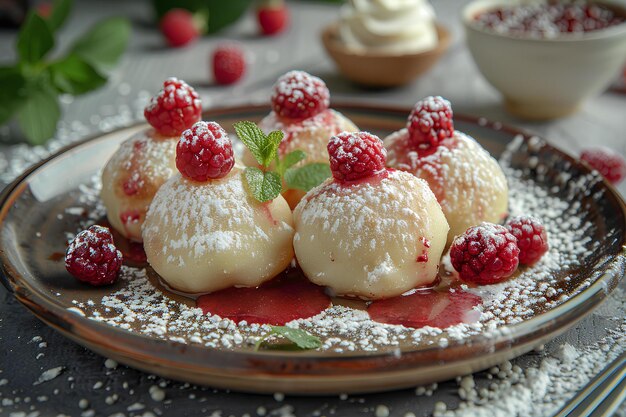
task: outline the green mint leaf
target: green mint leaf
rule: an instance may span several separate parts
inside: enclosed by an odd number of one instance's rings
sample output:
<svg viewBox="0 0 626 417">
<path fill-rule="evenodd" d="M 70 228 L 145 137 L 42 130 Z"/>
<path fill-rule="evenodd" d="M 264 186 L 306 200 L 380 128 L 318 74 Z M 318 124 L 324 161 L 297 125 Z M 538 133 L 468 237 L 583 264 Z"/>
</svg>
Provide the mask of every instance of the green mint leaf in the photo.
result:
<svg viewBox="0 0 626 417">
<path fill-rule="evenodd" d="M 75 95 L 82 94 L 100 87 L 106 83 L 107 79 L 96 71 L 94 67 L 79 56 L 75 54 L 71 54 L 67 57 L 51 65 L 49 69 L 51 73 L 52 81 L 54 85 L 60 92 Z"/>
<path fill-rule="evenodd" d="M 17 50 L 20 60 L 31 65 L 38 62 L 54 47 L 54 40 L 52 32 L 49 26 L 38 14 L 31 11 L 28 15 L 20 30 L 17 40 Z"/>
<path fill-rule="evenodd" d="M 53 31 L 54 31 L 60 28 L 66 20 L 69 14 L 72 7 L 72 0 L 55 0 L 52 6 L 52 10 L 50 16 L 46 20 Z"/>
<path fill-rule="evenodd" d="M 115 17 L 103 20 L 94 25 L 88 32 L 81 36 L 71 49 L 71 52 L 81 57 L 99 71 L 110 69 L 115 65 L 126 48 L 130 35 L 131 27 L 129 21 L 124 18 Z"/>
<path fill-rule="evenodd" d="M 34 145 L 41 145 L 48 139 L 54 135 L 61 112 L 56 93 L 50 88 L 40 87 L 39 89 L 31 91 L 27 99 L 17 113 L 18 121 L 21 129 L 30 143 Z"/>
<path fill-rule="evenodd" d="M 294 165 L 306 158 L 306 152 L 299 150 L 295 150 L 284 156 L 279 162 L 277 169 L 278 173 L 282 176 L 284 175 L 286 171 Z"/>
<path fill-rule="evenodd" d="M 12 67 L 0 67 L 0 125 L 5 123 L 10 119 L 24 102 L 26 97 L 26 90 L 25 92 L 26 81 L 18 68 Z"/>
<path fill-rule="evenodd" d="M 271 331 L 263 338 L 258 341 L 255 346 L 256 351 L 262 347 L 262 346 L 267 345 L 266 338 L 272 335 L 282 336 L 292 343 L 290 344 L 286 344 L 270 345 L 272 349 L 287 350 L 291 350 L 295 347 L 301 350 L 317 349 L 322 346 L 321 340 L 316 336 L 310 334 L 304 330 L 300 329 L 297 329 L 285 326 L 272 326 Z"/>
<path fill-rule="evenodd" d="M 263 165 L 267 167 L 275 160 L 277 159 L 279 146 L 285 134 L 281 131 L 271 131 L 267 136 L 267 141 L 265 146 L 262 150 L 263 159 L 264 161 Z"/>
<path fill-rule="evenodd" d="M 238 137 L 250 151 L 261 166 L 268 167 L 277 157 L 279 144 L 282 140 L 284 133 L 280 131 L 274 131 L 267 135 L 254 123 L 249 121 L 241 121 L 233 124 Z"/>
<path fill-rule="evenodd" d="M 255 167 L 247 167 L 244 172 L 244 175 L 249 188 L 254 198 L 261 202 L 266 202 L 272 200 L 278 196 L 282 190 L 282 182 L 280 176 L 274 172 L 265 172 Z"/>
<path fill-rule="evenodd" d="M 264 166 L 268 166 L 271 161 L 267 162 L 266 159 L 267 150 L 270 146 L 270 141 L 260 128 L 254 123 L 249 121 L 241 121 L 234 124 L 234 126 L 236 133 L 239 138 L 250 151 L 260 165 Z"/>
<path fill-rule="evenodd" d="M 308 192 L 311 189 L 321 184 L 325 180 L 331 176 L 331 173 L 329 165 L 324 163 L 311 163 L 298 168 L 291 168 L 286 171 L 284 177 L 288 188 L 304 190 Z"/>
</svg>

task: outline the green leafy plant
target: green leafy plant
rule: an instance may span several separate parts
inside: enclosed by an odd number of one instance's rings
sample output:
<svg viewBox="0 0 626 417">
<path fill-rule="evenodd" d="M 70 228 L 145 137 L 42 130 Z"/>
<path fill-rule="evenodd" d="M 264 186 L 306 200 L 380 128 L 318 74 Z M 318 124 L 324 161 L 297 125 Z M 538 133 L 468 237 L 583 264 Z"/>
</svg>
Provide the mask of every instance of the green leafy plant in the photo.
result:
<svg viewBox="0 0 626 417">
<path fill-rule="evenodd" d="M 171 9 L 176 8 L 183 8 L 195 13 L 197 16 L 201 16 L 205 21 L 205 25 L 208 33 L 214 33 L 230 25 L 239 19 L 245 12 L 251 4 L 253 0 L 156 0 L 151 0 L 158 20 Z"/>
<path fill-rule="evenodd" d="M 294 166 L 306 158 L 305 152 L 298 150 L 293 151 L 281 158 L 278 151 L 279 145 L 283 138 L 284 133 L 280 131 L 274 131 L 266 135 L 255 123 L 248 121 L 240 121 L 233 126 L 239 138 L 250 151 L 261 167 L 247 167 L 244 172 L 245 179 L 252 194 L 259 202 L 266 202 L 272 200 L 278 196 L 283 190 L 283 179 L 288 188 L 307 191 L 320 184 L 331 175 L 329 165 L 321 163 L 313 163 L 298 167 Z"/>
<path fill-rule="evenodd" d="M 322 344 L 321 340 L 316 336 L 310 334 L 304 330 L 283 326 L 271 326 L 271 330 L 259 340 L 255 343 L 255 351 L 264 348 L 275 350 L 307 350 L 320 348 Z M 278 336 L 286 339 L 289 343 L 272 344 L 268 343 L 267 339 L 273 336 Z"/>
<path fill-rule="evenodd" d="M 75 41 L 63 56 L 50 60 L 45 60 L 55 46 L 55 33 L 66 21 L 72 6 L 72 0 L 55 0 L 49 17 L 45 18 L 33 11 L 29 12 L 18 34 L 16 46 L 18 60 L 15 65 L 0 67 L 0 124 L 6 123 L 15 117 L 27 140 L 32 144 L 41 144 L 54 135 L 61 112 L 59 101 L 59 94 L 80 95 L 101 87 L 107 80 L 107 72 L 115 65 L 126 48 L 130 34 L 130 24 L 125 18 L 110 18 L 100 21 Z"/>
</svg>

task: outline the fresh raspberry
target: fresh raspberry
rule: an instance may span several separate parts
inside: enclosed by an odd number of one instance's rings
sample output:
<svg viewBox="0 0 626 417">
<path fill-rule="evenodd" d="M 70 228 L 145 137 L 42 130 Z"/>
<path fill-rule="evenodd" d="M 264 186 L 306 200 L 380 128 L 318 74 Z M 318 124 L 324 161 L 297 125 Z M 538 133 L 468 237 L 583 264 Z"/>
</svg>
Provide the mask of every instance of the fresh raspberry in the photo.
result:
<svg viewBox="0 0 626 417">
<path fill-rule="evenodd" d="M 175 8 L 168 11 L 160 20 L 160 28 L 169 45 L 173 47 L 180 47 L 188 44 L 197 39 L 200 35 L 200 31 L 192 13 L 186 9 Z"/>
<path fill-rule="evenodd" d="M 113 242 L 113 236 L 108 228 L 97 225 L 93 225 L 89 229 L 81 231 L 70 244 L 66 252 L 65 260 L 65 264 L 67 271 L 79 280 L 90 284 L 96 286 L 112 284 L 117 278 L 122 262 L 122 254 L 115 246 Z"/>
<path fill-rule="evenodd" d="M 471 227 L 462 235 L 456 237 L 451 245 L 450 254 L 452 265 L 459 273 L 460 278 L 465 281 L 483 285 L 498 283 L 513 274 L 518 267 L 520 250 L 517 245 L 517 239 L 503 226 L 483 222 L 481 225 Z"/>
<path fill-rule="evenodd" d="M 530 216 L 519 216 L 509 220 L 506 225 L 509 232 L 517 238 L 517 244 L 520 251 L 519 256 L 519 263 L 525 265 L 532 265 L 539 261 L 543 255 L 547 252 L 549 248 L 547 232 L 540 220 Z"/>
<path fill-rule="evenodd" d="M 240 47 L 234 44 L 226 44 L 217 47 L 214 51 L 212 57 L 212 64 L 214 80 L 219 84 L 226 85 L 234 83 L 244 76 L 246 66 L 244 54 Z"/>
<path fill-rule="evenodd" d="M 202 121 L 195 124 L 192 128 L 185 131 L 177 144 L 176 155 L 176 166 L 183 176 L 189 179 L 202 182 L 212 179 L 222 178 L 228 174 L 234 165 L 234 158 L 232 144 L 227 134 L 221 126 L 214 122 L 206 122 Z"/>
<path fill-rule="evenodd" d="M 281 117 L 291 119 L 304 119 L 315 116 L 325 110 L 329 107 L 329 91 L 325 83 L 319 78 L 311 75 L 303 71 L 290 71 L 279 78 L 273 88 L 273 93 L 271 99 L 273 110 Z"/>
<path fill-rule="evenodd" d="M 194 89 L 181 80 L 173 77 L 164 81 L 163 88 L 157 96 L 152 97 L 151 101 L 144 111 L 144 115 L 147 121 L 158 131 L 163 135 L 168 136 L 178 136 L 185 130 L 201 119 L 202 108 L 199 96 Z"/>
<path fill-rule="evenodd" d="M 257 19 L 260 27 L 263 34 L 268 35 L 272 35 L 280 33 L 287 27 L 289 20 L 289 13 L 288 9 L 283 1 L 269 1 L 261 5 L 257 10 Z"/>
<path fill-rule="evenodd" d="M 408 118 L 407 125 L 410 141 L 417 147 L 423 148 L 436 147 L 444 139 L 453 137 L 454 132 L 453 119 L 453 114 L 450 102 L 439 96 L 429 96 L 422 100 L 417 102 L 410 114 Z"/>
<path fill-rule="evenodd" d="M 386 161 L 386 151 L 381 140 L 378 137 L 367 132 L 344 132 L 331 138 L 327 146 L 332 174 L 337 181 L 344 182 L 348 182 L 363 179 L 384 172 Z"/>
<path fill-rule="evenodd" d="M 36 5 L 35 8 L 36 11 L 42 18 L 47 19 L 49 18 L 52 12 L 53 7 L 51 3 L 47 2 L 43 2 Z"/>
<path fill-rule="evenodd" d="M 580 159 L 586 162 L 613 184 L 619 184 L 626 176 L 626 160 L 618 153 L 608 148 L 602 147 L 585 149 L 581 154 Z"/>
</svg>

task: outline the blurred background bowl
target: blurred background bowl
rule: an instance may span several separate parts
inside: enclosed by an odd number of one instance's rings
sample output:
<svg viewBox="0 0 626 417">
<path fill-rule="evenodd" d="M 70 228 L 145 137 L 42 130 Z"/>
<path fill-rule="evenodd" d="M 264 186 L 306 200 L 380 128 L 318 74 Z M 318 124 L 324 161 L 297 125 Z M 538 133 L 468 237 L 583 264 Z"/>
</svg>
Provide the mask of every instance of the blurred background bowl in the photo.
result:
<svg viewBox="0 0 626 417">
<path fill-rule="evenodd" d="M 437 24 L 438 43 L 436 47 L 430 50 L 417 53 L 405 54 L 390 54 L 355 51 L 346 47 L 340 38 L 338 24 L 334 23 L 326 27 L 322 33 L 322 41 L 327 52 L 345 77 L 358 84 L 370 87 L 394 87 L 406 84 L 412 81 L 420 75 L 428 71 L 439 59 L 447 49 L 450 43 L 450 33 L 441 25 Z"/>
<path fill-rule="evenodd" d="M 626 60 L 626 23 L 595 31 L 585 33 L 579 36 L 565 35 L 555 39 L 523 38 L 497 33 L 479 27 L 473 22 L 476 15 L 489 9 L 516 4 L 508 0 L 475 0 L 463 9 L 462 18 L 465 29 L 467 45 L 476 64 L 483 75 L 504 97 L 504 105 L 510 113 L 526 119 L 543 120 L 558 118 L 575 112 L 586 99 L 603 91 L 617 76 Z M 614 1 L 604 1 L 598 3 L 626 12 L 622 3 Z"/>
</svg>

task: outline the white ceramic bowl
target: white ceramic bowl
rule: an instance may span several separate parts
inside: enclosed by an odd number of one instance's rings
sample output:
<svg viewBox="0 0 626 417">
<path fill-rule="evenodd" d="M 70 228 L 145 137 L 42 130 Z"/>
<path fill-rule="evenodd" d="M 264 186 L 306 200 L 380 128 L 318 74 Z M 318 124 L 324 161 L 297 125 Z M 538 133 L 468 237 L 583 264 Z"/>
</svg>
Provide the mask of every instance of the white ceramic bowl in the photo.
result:
<svg viewBox="0 0 626 417">
<path fill-rule="evenodd" d="M 486 79 L 504 96 L 505 106 L 512 114 L 529 119 L 551 119 L 567 115 L 577 110 L 584 100 L 603 91 L 617 75 L 626 60 L 626 23 L 577 36 L 564 36 L 554 39 L 544 39 L 522 38 L 495 33 L 478 27 L 473 22 L 474 17 L 482 11 L 512 4 L 511 0 L 476 0 L 465 6 L 462 15 L 468 46 L 475 62 Z M 601 3 L 624 9 L 624 2 L 614 0 Z"/>
</svg>

